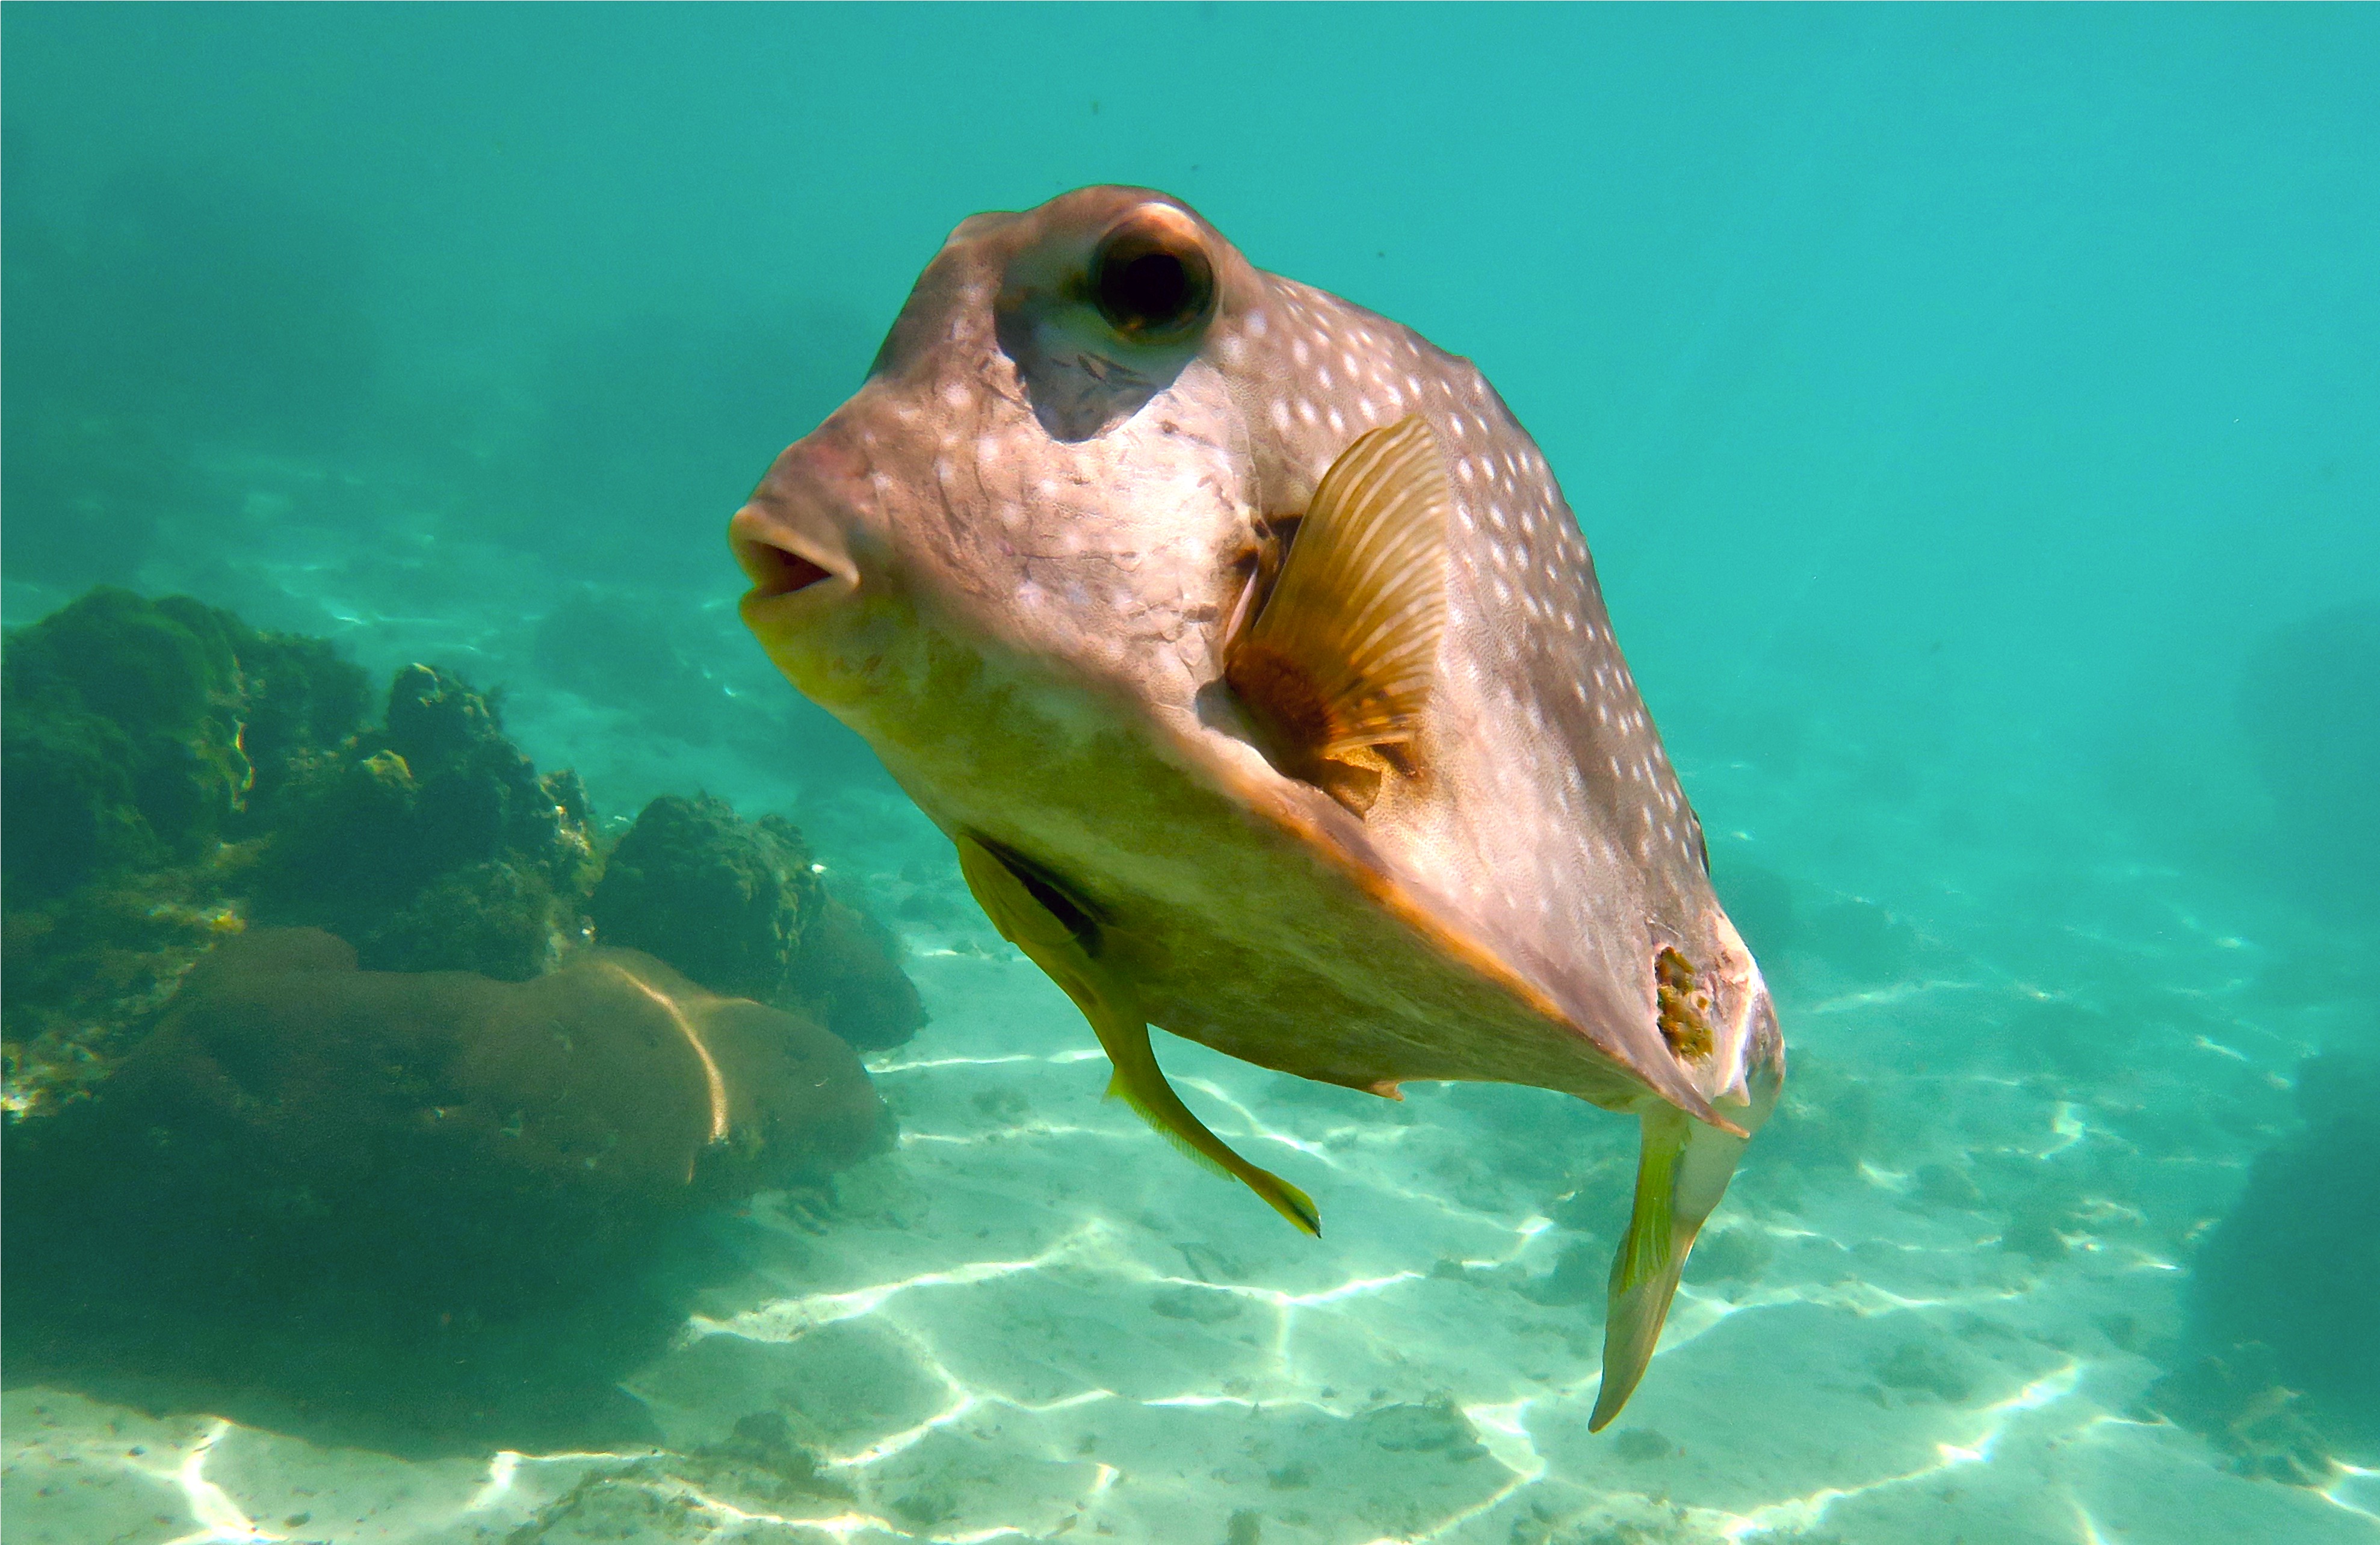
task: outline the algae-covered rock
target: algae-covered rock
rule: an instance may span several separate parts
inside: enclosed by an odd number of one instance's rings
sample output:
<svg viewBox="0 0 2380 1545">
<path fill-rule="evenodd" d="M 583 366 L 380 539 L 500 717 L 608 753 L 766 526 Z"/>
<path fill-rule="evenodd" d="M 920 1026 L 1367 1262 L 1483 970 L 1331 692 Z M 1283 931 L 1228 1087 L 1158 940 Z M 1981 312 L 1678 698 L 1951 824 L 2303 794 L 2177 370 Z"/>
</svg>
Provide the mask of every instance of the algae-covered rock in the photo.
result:
<svg viewBox="0 0 2380 1545">
<path fill-rule="evenodd" d="M 12 907 L 51 899 L 94 876 L 160 860 L 164 847 L 136 803 L 132 769 L 136 760 L 130 739 L 115 724 L 71 701 L 30 702 L 18 684 L 18 653 L 11 649 L 5 710 L 5 752 L 0 752 L 0 785 L 6 789 L 5 830 L 0 845 L 6 896 Z"/>
<path fill-rule="evenodd" d="M 5 833 L 6 1107 L 12 1118 L 44 1110 L 101 1079 L 189 966 L 241 922 L 252 843 L 270 825 L 273 796 L 291 770 L 352 734 L 363 717 L 363 674 L 321 640 L 256 632 L 233 616 L 183 597 L 150 601 L 122 590 L 99 589 L 8 637 L 6 647 Z"/>
<path fill-rule="evenodd" d="M 196 960 L 249 922 L 330 930 L 374 971 L 466 971 L 521 983 L 562 966 L 588 940 L 589 893 L 599 872 L 585 788 L 567 770 L 541 775 L 504 733 L 497 702 L 451 672 L 418 664 L 395 674 L 381 727 L 366 727 L 364 676 L 322 640 L 268 634 L 184 597 L 151 601 L 103 588 L 9 637 L 6 649 L 6 1107 L 16 1117 L 101 1081 Z M 716 992 L 804 1014 L 866 1049 L 905 1041 L 925 1019 L 892 938 L 856 897 L 829 894 L 796 828 L 778 816 L 747 824 L 716 800 L 657 800 L 613 855 L 595 906 L 606 942 L 647 949 Z"/>
<path fill-rule="evenodd" d="M 0 927 L 5 942 L 6 1113 L 11 1121 L 49 1111 L 103 1081 L 193 964 L 242 926 L 237 904 L 224 896 L 220 872 L 167 869 L 89 887 L 42 906 L 7 911 Z"/>
<path fill-rule="evenodd" d="M 409 764 L 395 753 L 350 744 L 299 768 L 281 800 L 281 822 L 258 868 L 258 891 L 263 912 L 287 922 L 316 921 L 343 932 L 398 904 L 429 880 L 436 867 L 412 840 L 418 823 L 419 786 Z"/>
<path fill-rule="evenodd" d="M 625 1370 L 657 1351 L 686 1305 L 649 1269 L 687 1256 L 685 1228 L 705 1210 L 763 1188 L 816 1182 L 883 1145 L 889 1121 L 856 1057 L 835 1035 L 791 1015 L 705 992 L 646 955 L 593 949 L 536 981 L 512 984 L 468 973 L 360 972 L 352 948 L 320 930 L 256 930 L 226 943 L 192 971 L 151 1034 L 91 1099 L 8 1136 L 11 1358 L 106 1357 L 319 1404 L 367 1387 L 405 1420 L 517 1441 L 538 1432 L 504 1425 L 528 1386 L 598 1403 Z"/>
<path fill-rule="evenodd" d="M 828 891 L 796 827 L 778 815 L 743 822 L 723 801 L 666 796 L 651 802 L 612 853 L 587 908 L 601 942 L 650 951 L 714 991 L 807 1013 L 860 1049 L 878 1049 L 905 1042 L 926 1019 L 915 988 L 900 967 L 898 940 L 856 902 Z"/>
<path fill-rule="evenodd" d="M 2191 1349 L 2199 1358 L 2168 1382 L 2168 1414 L 2200 1429 L 2251 1464 L 2299 1467 L 2309 1430 L 2334 1452 L 2367 1464 L 2380 1461 L 2380 1315 L 2375 1315 L 2375 1283 L 2380 1283 L 2380 1058 L 2333 1052 L 2307 1060 L 2299 1070 L 2296 1092 L 2306 1130 L 2260 1156 L 2234 1209 L 2205 1238 L 2192 1263 Z"/>
<path fill-rule="evenodd" d="M 2302 1393 L 2284 1382 L 2270 1346 L 2252 1340 L 2216 1353 L 2204 1354 L 2152 1383 L 2142 1396 L 2139 1415 L 2163 1417 L 2208 1439 L 2228 1459 L 2235 1473 L 2295 1485 L 2323 1489 L 2337 1478 L 2337 1465 L 2325 1434 L 2307 1419 Z"/>
<path fill-rule="evenodd" d="M 259 916 L 271 923 L 322 926 L 352 942 L 374 970 L 474 970 L 506 980 L 524 981 L 552 966 L 577 931 L 579 903 L 593 862 L 585 791 L 572 773 L 540 776 L 505 735 L 490 700 L 450 673 L 418 664 L 399 671 L 391 687 L 385 728 L 295 768 L 275 805 L 279 826 L 259 868 Z"/>
<path fill-rule="evenodd" d="M 724 802 L 713 798 L 665 796 L 652 801 L 610 854 L 588 908 L 601 942 L 642 949 L 673 962 L 688 976 L 718 992 L 774 1004 L 788 997 L 795 960 L 824 902 L 824 890 L 799 834 L 782 818 L 743 823 Z"/>
<path fill-rule="evenodd" d="M 795 983 L 801 1005 L 855 1047 L 864 1051 L 885 1049 L 907 1042 L 929 1019 L 920 996 L 901 965 L 902 949 L 898 937 L 855 897 L 831 889 L 795 963 Z"/>
<path fill-rule="evenodd" d="M 139 770 L 144 813 L 168 839 L 179 837 L 191 824 L 236 807 L 249 782 L 245 754 L 237 743 L 243 694 L 239 668 L 225 618 L 184 597 L 152 602 L 127 591 L 102 587 L 53 614 L 10 641 L 11 687 L 27 694 L 29 708 L 66 696 L 122 730 L 143 753 Z M 171 774 L 187 770 L 192 781 L 179 785 Z"/>
<path fill-rule="evenodd" d="M 503 733 L 496 709 L 488 698 L 448 672 L 416 664 L 399 671 L 390 690 L 384 735 L 385 748 L 405 759 L 420 791 L 416 836 L 426 847 L 425 860 L 439 871 L 513 851 L 559 871 L 584 861 L 590 852 L 582 823 L 566 813 L 558 791 L 539 778 L 532 764 Z"/>
<path fill-rule="evenodd" d="M 321 748 L 335 747 L 362 728 L 369 710 L 369 684 L 363 670 L 340 657 L 330 640 L 296 634 L 258 634 L 237 649 L 247 685 L 248 715 L 242 742 L 256 773 L 248 805 L 262 816 L 270 815 L 274 796 Z"/>
<path fill-rule="evenodd" d="M 400 907 L 356 930 L 356 945 L 371 969 L 419 972 L 467 971 L 510 982 L 527 981 L 560 962 L 577 904 L 571 894 L 559 890 L 541 866 L 515 861 L 496 860 L 465 865 L 432 878 Z"/>
<path fill-rule="evenodd" d="M 242 836 L 258 794 L 277 787 L 292 760 L 351 734 L 362 718 L 362 674 L 322 642 L 256 633 L 233 616 L 179 596 L 152 602 L 122 589 L 100 588 L 8 638 L 5 664 L 6 839 L 0 851 L 11 908 L 42 903 L 93 880 L 138 868 L 202 861 L 217 840 Z"/>
</svg>

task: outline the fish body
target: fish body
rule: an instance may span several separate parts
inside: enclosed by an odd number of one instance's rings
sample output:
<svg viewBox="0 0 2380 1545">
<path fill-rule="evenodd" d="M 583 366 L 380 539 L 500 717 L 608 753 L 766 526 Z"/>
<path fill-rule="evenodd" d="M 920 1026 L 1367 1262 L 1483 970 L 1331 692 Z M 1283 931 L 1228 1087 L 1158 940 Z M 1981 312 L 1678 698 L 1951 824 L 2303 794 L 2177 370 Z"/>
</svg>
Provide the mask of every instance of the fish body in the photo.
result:
<svg viewBox="0 0 2380 1545">
<path fill-rule="evenodd" d="M 1080 1004 L 1118 1065 L 1116 1088 L 1196 1157 L 1245 1179 L 1294 1224 L 1315 1227 L 1312 1202 L 1221 1145 L 1163 1088 L 1144 1028 L 1148 1023 L 1277 1070 L 1391 1096 L 1406 1080 L 1484 1080 L 1543 1086 L 1641 1117 L 1646 1141 L 1633 1221 L 1614 1268 L 1600 1426 L 1641 1373 L 1694 1235 L 1782 1084 L 1783 1045 L 1758 968 L 1712 893 L 1701 832 L 1614 639 L 1584 539 L 1542 454 L 1475 367 L 1386 318 L 1254 266 L 1186 205 L 1146 188 L 1099 187 L 962 223 L 922 275 L 858 393 L 781 457 L 731 527 L 751 629 L 793 683 L 858 730 L 958 850 L 971 886 L 995 923 Z"/>
</svg>

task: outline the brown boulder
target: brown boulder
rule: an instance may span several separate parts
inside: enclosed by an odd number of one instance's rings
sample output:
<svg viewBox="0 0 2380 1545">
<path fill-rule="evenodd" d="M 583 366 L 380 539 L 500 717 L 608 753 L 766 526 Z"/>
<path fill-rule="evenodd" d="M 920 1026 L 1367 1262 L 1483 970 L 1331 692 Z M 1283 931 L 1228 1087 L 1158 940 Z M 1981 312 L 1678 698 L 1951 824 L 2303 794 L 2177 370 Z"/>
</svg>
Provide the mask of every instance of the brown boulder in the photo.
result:
<svg viewBox="0 0 2380 1545">
<path fill-rule="evenodd" d="M 190 972 L 152 1032 L 90 1097 L 7 1132 L 8 1352 L 27 1376 L 164 1407 L 209 1409 L 333 1441 L 424 1452 L 642 1441 L 644 1418 L 614 1382 L 665 1345 L 700 1284 L 734 1269 L 718 1208 L 765 1188 L 814 1185 L 886 1142 L 891 1123 L 854 1052 L 830 1032 L 794 1015 L 706 992 L 647 955 L 588 950 L 553 973 L 516 984 L 465 972 L 389 973 L 358 970 L 350 946 L 317 929 L 258 930 L 227 942 Z"/>
<path fill-rule="evenodd" d="M 225 944 L 193 971 L 153 1034 L 128 1056 L 104 1096 L 176 1128 L 195 1124 L 233 1131 L 311 1177 L 314 1188 L 358 1186 L 418 1165 L 480 1167 L 520 1192 L 548 1188 L 659 1201 L 713 1200 L 832 1172 L 869 1152 L 880 1138 L 883 1110 L 856 1057 L 841 1040 L 805 1019 L 704 991 L 655 959 L 631 950 L 590 950 L 552 974 L 516 984 L 466 972 L 360 972 L 350 946 L 318 929 L 261 930 Z"/>
</svg>

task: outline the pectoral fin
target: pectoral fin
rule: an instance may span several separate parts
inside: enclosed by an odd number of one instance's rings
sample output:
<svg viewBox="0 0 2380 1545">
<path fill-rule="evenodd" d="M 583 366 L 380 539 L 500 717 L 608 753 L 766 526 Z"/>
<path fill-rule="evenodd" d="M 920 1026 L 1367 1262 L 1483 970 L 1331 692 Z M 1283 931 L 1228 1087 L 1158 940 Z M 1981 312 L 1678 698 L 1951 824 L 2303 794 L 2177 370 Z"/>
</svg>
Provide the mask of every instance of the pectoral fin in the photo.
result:
<svg viewBox="0 0 2380 1545">
<path fill-rule="evenodd" d="M 1269 597 L 1225 647 L 1224 679 L 1248 710 L 1267 755 L 1287 775 L 1317 783 L 1361 809 L 1383 773 L 1403 767 L 1391 749 L 1411 742 L 1431 685 L 1444 619 L 1447 525 L 1453 503 L 1444 454 L 1426 420 L 1414 416 L 1358 437 L 1326 472 L 1298 525 Z"/>
<path fill-rule="evenodd" d="M 1723 1195 L 1747 1141 L 1665 1104 L 1642 1116 L 1640 1159 L 1632 1215 L 1610 1270 L 1602 1382 L 1588 1430 L 1598 1432 L 1618 1415 L 1648 1366 L 1695 1236 Z"/>
<path fill-rule="evenodd" d="M 1278 1177 L 1247 1162 L 1207 1129 L 1172 1091 L 1152 1052 L 1146 1015 L 1129 981 L 1097 959 L 1098 926 L 1083 910 L 1057 893 L 1046 879 L 1023 874 L 977 839 L 963 834 L 956 840 L 963 875 L 994 926 L 1062 987 L 1088 1020 L 1114 1068 L 1109 1088 L 1194 1160 L 1245 1184 L 1301 1230 L 1318 1237 L 1318 1213 L 1305 1192 Z"/>
</svg>

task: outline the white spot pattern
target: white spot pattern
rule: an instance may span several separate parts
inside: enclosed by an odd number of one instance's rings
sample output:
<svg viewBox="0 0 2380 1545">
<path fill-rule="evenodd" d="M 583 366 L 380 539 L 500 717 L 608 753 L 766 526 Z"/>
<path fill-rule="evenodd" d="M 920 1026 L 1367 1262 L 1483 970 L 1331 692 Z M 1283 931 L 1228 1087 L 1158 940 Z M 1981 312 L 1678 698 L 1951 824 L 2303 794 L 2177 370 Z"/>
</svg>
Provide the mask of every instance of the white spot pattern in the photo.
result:
<svg viewBox="0 0 2380 1545">
<path fill-rule="evenodd" d="M 1292 282 L 1264 276 L 1220 319 L 1202 354 L 1203 386 L 1186 371 L 1175 389 L 1186 396 L 1228 380 L 1234 425 L 1255 443 L 1257 473 L 1235 467 L 1247 487 L 1224 489 L 1222 500 L 1239 516 L 1294 512 L 1354 434 L 1420 412 L 1441 436 L 1454 477 L 1455 511 L 1450 528 L 1448 620 L 1430 750 L 1446 772 L 1432 796 L 1447 806 L 1404 812 L 1421 852 L 1476 851 L 1480 866 L 1440 865 L 1439 883 L 1501 911 L 1541 958 L 1574 959 L 1597 929 L 1602 897 L 1634 892 L 1654 911 L 1701 885 L 1694 821 L 1609 633 L 1584 540 L 1542 455 L 1476 370 L 1397 325 Z M 1018 605 L 1135 614 L 1164 611 L 1172 600 L 1149 594 L 1135 556 L 1104 550 L 1094 522 L 1052 521 L 1050 505 L 1095 513 L 1112 489 L 1111 468 L 1087 452 L 1053 453 L 1026 427 L 1021 443 L 1046 465 L 1082 468 L 1071 478 L 1009 476 L 1010 496 L 995 502 L 1000 530 L 1031 534 L 1037 562 L 1014 592 Z M 980 374 L 953 371 L 924 402 L 937 426 L 957 416 L 967 428 L 937 448 L 931 473 L 952 498 L 983 498 L 986 468 L 1018 465 L 1019 449 L 978 429 L 977 415 L 1002 409 L 968 388 Z M 915 440 L 920 405 L 904 401 L 892 409 Z M 1184 630 L 1184 651 L 1207 646 L 1196 624 Z"/>
</svg>

